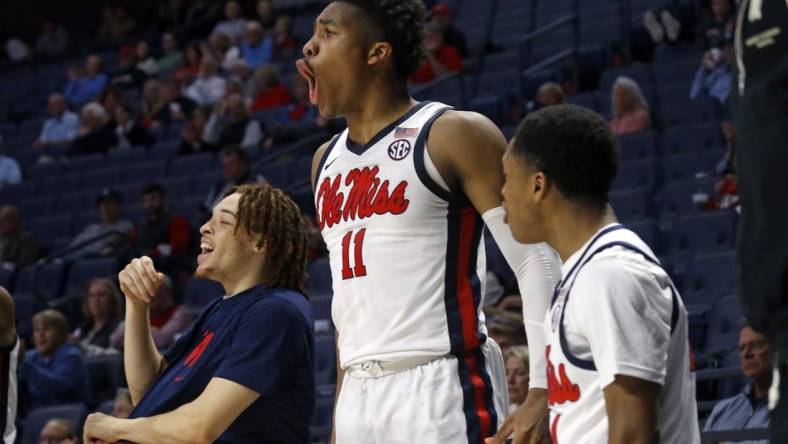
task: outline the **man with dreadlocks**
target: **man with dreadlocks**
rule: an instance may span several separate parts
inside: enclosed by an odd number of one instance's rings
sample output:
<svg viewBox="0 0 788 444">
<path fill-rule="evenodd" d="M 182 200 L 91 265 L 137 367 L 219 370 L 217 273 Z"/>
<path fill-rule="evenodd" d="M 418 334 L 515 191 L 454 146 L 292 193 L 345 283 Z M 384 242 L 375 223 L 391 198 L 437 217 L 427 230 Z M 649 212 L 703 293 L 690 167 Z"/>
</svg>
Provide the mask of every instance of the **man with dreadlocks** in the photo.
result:
<svg viewBox="0 0 788 444">
<path fill-rule="evenodd" d="M 227 295 L 210 303 L 187 332 L 162 356 L 156 350 L 150 331 L 148 304 L 165 277 L 155 270 L 149 257 L 134 259 L 119 275 L 121 288 L 126 297 L 126 327 L 124 357 L 127 380 L 135 407 L 129 420 L 116 419 L 102 414 L 89 415 L 84 428 L 85 443 L 125 440 L 142 443 L 308 443 L 311 418 L 314 406 L 313 351 L 313 320 L 304 289 L 307 237 L 297 205 L 279 190 L 266 185 L 244 185 L 230 191 L 214 208 L 210 220 L 201 227 L 201 247 L 196 276 L 218 281 L 224 288 Z"/>
<path fill-rule="evenodd" d="M 407 78 L 422 64 L 425 8 L 420 0 L 334 0 L 324 9 L 315 22 L 314 32 L 296 66 L 310 85 L 310 99 L 324 118 L 344 117 L 349 128 L 316 151 L 312 172 L 319 224 L 329 251 L 333 282 L 332 317 L 337 330 L 338 360 L 337 398 L 334 423 L 335 441 L 340 444 L 437 443 L 479 443 L 496 432 L 509 406 L 501 349 L 487 335 L 482 311 L 485 267 L 482 233 L 485 223 L 518 277 L 524 300 L 527 338 L 534 351 L 530 373 L 532 390 L 524 409 L 545 415 L 546 379 L 542 325 L 558 270 L 557 256 L 544 245 L 517 245 L 503 219 L 500 191 L 503 181 L 501 157 L 508 143 L 492 121 L 476 113 L 456 111 L 441 103 L 417 102 L 408 95 Z"/>
</svg>

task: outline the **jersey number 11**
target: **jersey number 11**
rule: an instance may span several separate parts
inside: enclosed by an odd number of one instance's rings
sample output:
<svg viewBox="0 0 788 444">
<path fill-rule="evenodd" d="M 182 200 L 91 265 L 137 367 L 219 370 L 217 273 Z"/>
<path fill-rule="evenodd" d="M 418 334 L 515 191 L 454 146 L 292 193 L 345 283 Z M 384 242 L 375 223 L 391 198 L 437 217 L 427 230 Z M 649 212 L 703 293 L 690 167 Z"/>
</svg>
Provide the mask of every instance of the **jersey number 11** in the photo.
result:
<svg viewBox="0 0 788 444">
<path fill-rule="evenodd" d="M 342 253 L 343 261 L 342 276 L 343 280 L 366 276 L 366 268 L 363 262 L 362 251 L 366 229 L 361 229 L 356 234 L 354 239 L 354 231 L 350 231 L 342 238 Z M 351 240 L 353 240 L 354 248 L 354 258 L 355 266 L 351 268 L 350 263 L 350 252 Z"/>
</svg>

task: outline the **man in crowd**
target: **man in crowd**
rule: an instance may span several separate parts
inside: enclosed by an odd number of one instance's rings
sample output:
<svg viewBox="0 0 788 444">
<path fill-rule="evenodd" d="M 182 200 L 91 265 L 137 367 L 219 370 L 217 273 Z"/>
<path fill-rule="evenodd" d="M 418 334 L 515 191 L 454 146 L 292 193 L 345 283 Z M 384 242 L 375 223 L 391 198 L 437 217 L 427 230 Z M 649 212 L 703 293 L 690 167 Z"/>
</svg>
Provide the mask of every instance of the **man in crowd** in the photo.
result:
<svg viewBox="0 0 788 444">
<path fill-rule="evenodd" d="M 106 74 L 102 73 L 102 60 L 97 54 L 91 54 L 86 59 L 84 76 L 77 68 L 71 67 L 68 72 L 69 81 L 66 85 L 64 94 L 66 98 L 73 106 L 78 107 L 97 98 L 107 84 L 108 79 Z"/>
<path fill-rule="evenodd" d="M 24 230 L 23 220 L 18 208 L 13 206 L 4 206 L 0 208 L 0 263 L 8 263 L 15 266 L 19 266 L 31 263 L 37 259 L 39 254 L 39 247 L 33 235 L 28 231 Z"/>
<path fill-rule="evenodd" d="M 3 154 L 5 147 L 2 135 L 0 135 L 0 188 L 6 185 L 13 185 L 21 183 L 22 179 L 22 173 L 18 162 L 14 158 Z"/>
<path fill-rule="evenodd" d="M 122 197 L 117 191 L 109 189 L 102 189 L 97 197 L 97 203 L 99 211 L 100 222 L 91 224 L 85 227 L 70 244 L 73 248 L 92 239 L 101 239 L 84 245 L 69 254 L 70 259 L 75 259 L 90 256 L 111 256 L 117 253 L 122 246 L 128 241 L 128 234 L 133 227 L 132 223 L 122 218 Z"/>
<path fill-rule="evenodd" d="M 254 177 L 250 170 L 249 158 L 246 152 L 242 149 L 235 147 L 231 147 L 225 149 L 222 153 L 222 161 L 223 179 L 214 184 L 210 190 L 203 205 L 203 210 L 208 213 L 223 197 L 225 193 L 234 187 L 238 186 L 263 181 L 261 176 Z"/>
<path fill-rule="evenodd" d="M 244 98 L 241 94 L 236 93 L 230 94 L 227 99 L 210 117 L 206 125 L 205 136 L 205 141 L 212 145 L 221 147 L 238 146 L 245 150 L 250 155 L 256 154 L 263 138 L 263 133 L 259 122 L 250 116 Z"/>
<path fill-rule="evenodd" d="M 110 116 L 102 105 L 97 102 L 90 102 L 83 106 L 81 113 L 81 124 L 78 134 L 72 145 L 73 154 L 82 154 L 105 153 L 112 147 L 117 145 L 118 141 Z"/>
<path fill-rule="evenodd" d="M 714 98 L 724 104 L 731 89 L 735 59 L 732 38 L 726 39 L 721 49 L 717 48 L 713 48 L 705 52 L 701 61 L 701 65 L 697 71 L 692 84 L 690 92 L 690 99 L 709 98 Z"/>
<path fill-rule="evenodd" d="M 71 421 L 63 419 L 49 419 L 39 434 L 39 444 L 79 444 L 79 438 L 76 433 L 76 429 L 75 424 Z"/>
<path fill-rule="evenodd" d="M 226 80 L 218 75 L 218 67 L 216 61 L 210 58 L 202 59 L 199 77 L 185 90 L 185 95 L 201 106 L 212 105 L 216 103 L 224 96 L 226 88 Z"/>
<path fill-rule="evenodd" d="M 270 63 L 273 57 L 273 41 L 265 32 L 259 22 L 255 21 L 248 21 L 245 26 L 244 38 L 240 45 L 240 56 L 245 62 L 248 69 L 255 71 L 259 67 L 265 64 Z"/>
<path fill-rule="evenodd" d="M 77 136 L 80 124 L 79 117 L 73 112 L 69 110 L 65 97 L 59 93 L 54 93 L 50 95 L 48 102 L 48 110 L 51 116 L 45 121 L 38 139 L 34 142 L 34 146 L 39 147 L 54 145 L 71 143 Z"/>
<path fill-rule="evenodd" d="M 431 8 L 432 16 L 432 23 L 438 26 L 442 33 L 444 43 L 457 49 L 463 59 L 468 56 L 466 39 L 463 33 L 454 26 L 452 13 L 448 5 L 444 3 L 437 3 Z"/>
</svg>

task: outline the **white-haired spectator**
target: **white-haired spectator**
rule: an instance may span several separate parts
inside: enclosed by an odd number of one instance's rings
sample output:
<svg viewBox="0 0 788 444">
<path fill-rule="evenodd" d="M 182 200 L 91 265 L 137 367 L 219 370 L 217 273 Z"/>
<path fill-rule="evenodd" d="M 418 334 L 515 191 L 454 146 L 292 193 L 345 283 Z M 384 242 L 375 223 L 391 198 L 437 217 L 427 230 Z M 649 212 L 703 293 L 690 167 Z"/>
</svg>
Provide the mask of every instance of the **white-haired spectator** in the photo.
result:
<svg viewBox="0 0 788 444">
<path fill-rule="evenodd" d="M 230 0 L 225 3 L 224 13 L 226 18 L 218 23 L 214 27 L 213 32 L 227 35 L 235 40 L 239 40 L 244 35 L 244 30 L 245 22 L 241 15 L 241 6 L 239 2 L 235 0 Z"/>
<path fill-rule="evenodd" d="M 204 58 L 201 63 L 200 73 L 197 79 L 185 90 L 185 95 L 193 100 L 198 104 L 202 106 L 215 104 L 224 96 L 226 87 L 226 80 L 219 76 L 217 63 L 212 58 Z"/>
<path fill-rule="evenodd" d="M 113 128 L 109 123 L 109 117 L 104 107 L 100 104 L 96 102 L 91 102 L 83 106 L 81 113 L 79 135 L 73 142 L 75 154 L 80 154 L 101 153 L 105 152 L 117 144 L 117 138 Z"/>
<path fill-rule="evenodd" d="M 248 21 L 245 26 L 244 38 L 240 45 L 240 53 L 248 68 L 253 71 L 259 67 L 272 61 L 273 55 L 273 40 L 267 36 L 259 22 L 255 21 Z"/>
<path fill-rule="evenodd" d="M 617 135 L 621 135 L 641 131 L 651 127 L 651 122 L 648 104 L 638 84 L 633 79 L 623 76 L 619 76 L 614 83 L 611 96 L 611 106 L 613 118 L 610 122 L 611 129 Z"/>
<path fill-rule="evenodd" d="M 1 134 L 0 137 L 0 188 L 6 185 L 12 185 L 21 183 L 22 179 L 21 170 L 17 161 L 13 158 L 2 154 L 4 147 L 4 143 Z"/>
<path fill-rule="evenodd" d="M 509 347 L 505 352 L 504 357 L 510 403 L 509 410 L 509 414 L 513 413 L 518 407 L 524 403 L 528 394 L 529 380 L 529 364 L 530 360 L 528 347 L 523 345 Z"/>
<path fill-rule="evenodd" d="M 41 147 L 51 145 L 64 144 L 71 143 L 77 136 L 80 123 L 79 117 L 68 109 L 67 103 L 65 97 L 59 93 L 54 93 L 49 96 L 48 103 L 48 110 L 51 116 L 45 121 L 38 139 L 34 142 L 34 146 Z"/>
</svg>

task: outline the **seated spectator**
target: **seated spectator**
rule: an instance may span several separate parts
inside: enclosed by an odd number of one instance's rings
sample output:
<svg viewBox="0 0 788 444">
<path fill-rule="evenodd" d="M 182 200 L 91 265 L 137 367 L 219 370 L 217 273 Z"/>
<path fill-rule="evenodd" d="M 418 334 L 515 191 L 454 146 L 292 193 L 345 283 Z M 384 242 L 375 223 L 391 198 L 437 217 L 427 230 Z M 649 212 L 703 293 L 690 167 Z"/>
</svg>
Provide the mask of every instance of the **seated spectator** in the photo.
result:
<svg viewBox="0 0 788 444">
<path fill-rule="evenodd" d="M 162 85 L 160 81 L 156 79 L 149 79 L 145 84 L 143 88 L 140 108 L 141 112 L 141 118 L 143 126 L 147 128 L 158 126 L 164 122 L 158 121 L 157 117 L 164 109 L 166 117 L 169 117 L 169 113 L 166 112 L 167 104 L 163 96 L 162 89 Z"/>
<path fill-rule="evenodd" d="M 241 56 L 249 70 L 256 71 L 259 67 L 271 62 L 273 58 L 273 41 L 270 37 L 266 36 L 262 27 L 257 21 L 248 21 L 245 26 L 245 32 L 242 40 L 239 46 Z"/>
<path fill-rule="evenodd" d="M 256 13 L 256 20 L 260 23 L 264 30 L 269 31 L 275 27 L 278 17 L 274 9 L 273 0 L 258 0 L 255 11 Z"/>
<path fill-rule="evenodd" d="M 13 63 L 20 62 L 27 60 L 31 57 L 31 51 L 29 46 L 20 38 L 2 33 L 0 36 L 0 41 L 4 42 L 5 55 L 9 61 Z"/>
<path fill-rule="evenodd" d="M 109 43 L 134 35 L 137 31 L 138 27 L 136 19 L 130 15 L 128 10 L 123 4 L 116 4 L 116 5 L 105 8 L 103 21 L 98 33 L 98 40 L 102 42 Z"/>
<path fill-rule="evenodd" d="M 613 114 L 613 118 L 610 123 L 612 130 L 616 135 L 621 135 L 641 131 L 651 127 L 650 111 L 647 103 L 637 83 L 628 77 L 620 76 L 614 82 L 611 101 L 612 101 L 611 107 Z"/>
<path fill-rule="evenodd" d="M 74 340 L 81 348 L 85 356 L 93 356 L 116 353 L 118 351 L 111 347 L 110 338 L 121 320 L 123 315 L 121 294 L 113 281 L 107 278 L 94 278 L 89 283 L 82 304 L 83 322 L 72 334 Z"/>
<path fill-rule="evenodd" d="M 191 115 L 197 105 L 193 100 L 183 95 L 178 80 L 173 78 L 163 81 L 161 90 L 162 98 L 165 105 L 154 116 L 154 121 L 162 125 L 168 125 L 173 122 L 187 120 Z"/>
<path fill-rule="evenodd" d="M 224 34 L 237 41 L 241 39 L 244 33 L 245 22 L 241 15 L 241 6 L 239 2 L 235 0 L 230 0 L 225 3 L 224 11 L 225 19 L 216 24 L 213 30 L 214 33 Z"/>
<path fill-rule="evenodd" d="M 134 406 L 132 401 L 130 392 L 128 388 L 117 388 L 115 399 L 111 415 L 117 418 L 126 419 L 129 417 Z"/>
<path fill-rule="evenodd" d="M 134 109 L 129 105 L 124 103 L 116 108 L 115 115 L 115 119 L 116 125 L 115 130 L 118 142 L 115 148 L 122 149 L 126 149 L 139 146 L 151 146 L 154 142 L 154 138 L 147 130 L 138 119 L 134 119 Z"/>
<path fill-rule="evenodd" d="M 24 230 L 24 224 L 23 219 L 17 207 L 7 205 L 0 207 L 0 264 L 10 264 L 17 267 L 34 262 L 39 257 L 39 246 L 33 235 L 28 231 Z"/>
<path fill-rule="evenodd" d="M 37 38 L 36 43 L 36 53 L 40 56 L 55 57 L 65 54 L 68 44 L 68 34 L 64 27 L 60 25 L 55 17 L 47 17 L 42 23 L 42 31 Z"/>
<path fill-rule="evenodd" d="M 111 75 L 109 81 L 110 85 L 123 90 L 135 89 L 139 89 L 147 79 L 147 75 L 137 67 L 138 60 L 137 53 L 134 47 L 130 45 L 125 45 L 120 49 L 118 63 L 120 68 Z"/>
<path fill-rule="evenodd" d="M 186 89 L 185 95 L 201 106 L 212 105 L 219 101 L 225 95 L 226 80 L 219 76 L 217 64 L 214 60 L 206 58 L 202 60 L 199 77 Z"/>
<path fill-rule="evenodd" d="M 488 319 L 488 328 L 489 336 L 494 339 L 505 353 L 508 348 L 519 345 L 526 345 L 525 330 L 521 314 L 500 311 L 495 315 Z"/>
<path fill-rule="evenodd" d="M 196 79 L 199 74 L 201 65 L 202 56 L 199 45 L 192 44 L 187 46 L 184 53 L 185 59 L 183 64 L 175 70 L 174 78 L 176 79 L 184 85 L 191 84 Z"/>
<path fill-rule="evenodd" d="M 105 87 L 108 81 L 107 75 L 101 72 L 102 68 L 102 60 L 98 55 L 92 54 L 87 57 L 86 61 L 84 75 L 78 68 L 73 67 L 68 70 L 68 74 L 69 82 L 65 85 L 64 95 L 69 102 L 75 107 L 79 107 L 97 98 Z"/>
<path fill-rule="evenodd" d="M 61 93 L 54 93 L 49 96 L 48 105 L 48 110 L 51 117 L 45 121 L 39 137 L 34 143 L 34 147 L 42 147 L 52 145 L 58 145 L 71 143 L 77 136 L 80 124 L 79 117 L 68 109 L 66 99 Z"/>
<path fill-rule="evenodd" d="M 151 331 L 155 346 L 160 350 L 166 349 L 174 343 L 176 336 L 183 333 L 190 325 L 194 318 L 187 307 L 175 303 L 173 285 L 171 279 L 165 275 L 163 283 L 159 288 L 151 300 L 149 307 Z M 119 349 L 123 349 L 124 331 L 125 324 L 122 320 L 112 335 L 112 345 Z"/>
<path fill-rule="evenodd" d="M 159 71 L 158 62 L 151 52 L 150 47 L 147 41 L 142 40 L 137 43 L 135 48 L 137 64 L 137 69 L 149 76 L 155 76 Z"/>
<path fill-rule="evenodd" d="M 441 76 L 451 73 L 462 72 L 462 57 L 457 49 L 444 43 L 442 34 L 439 28 L 433 25 L 429 25 L 425 27 L 425 37 L 424 44 L 426 52 L 426 61 L 410 78 L 411 83 L 428 83 Z"/>
<path fill-rule="evenodd" d="M 264 65 L 257 69 L 255 75 L 257 90 L 256 94 L 251 106 L 251 111 L 255 112 L 262 110 L 284 106 L 292 102 L 292 98 L 286 86 L 282 84 L 278 70 L 274 66 L 268 65 Z"/>
<path fill-rule="evenodd" d="M 75 259 L 92 256 L 110 256 L 115 254 L 120 248 L 128 243 L 128 234 L 133 227 L 132 223 L 122 218 L 122 198 L 118 192 L 110 189 L 102 189 L 97 197 L 97 203 L 99 210 L 100 222 L 91 224 L 85 227 L 70 244 L 71 248 L 104 235 L 100 240 L 87 244 L 69 254 L 69 259 Z"/>
<path fill-rule="evenodd" d="M 527 346 L 521 345 L 510 347 L 504 354 L 505 367 L 507 378 L 508 391 L 510 403 L 508 413 L 512 414 L 518 407 L 524 403 L 528 394 L 529 384 L 529 351 Z"/>
<path fill-rule="evenodd" d="M 693 81 L 689 97 L 693 100 L 701 98 L 716 98 L 723 105 L 730 92 L 733 79 L 733 74 L 735 59 L 732 39 L 728 39 L 723 45 L 722 49 L 713 48 L 705 52 L 700 65 Z"/>
<path fill-rule="evenodd" d="M 135 256 L 149 256 L 155 259 L 189 254 L 189 250 L 192 245 L 192 229 L 187 219 L 183 216 L 171 214 L 167 209 L 165 188 L 158 184 L 152 183 L 145 186 L 142 191 L 143 205 L 146 211 L 146 218 L 136 224 L 130 235 L 132 242 L 137 250 Z"/>
<path fill-rule="evenodd" d="M 192 154 L 206 151 L 215 152 L 217 147 L 205 140 L 205 130 L 208 119 L 210 115 L 210 109 L 203 107 L 198 107 L 193 111 L 191 121 L 181 130 L 181 144 L 178 153 L 179 156 Z"/>
<path fill-rule="evenodd" d="M 91 102 L 84 106 L 81 113 L 80 126 L 77 137 L 72 144 L 74 153 L 79 155 L 98 153 L 105 153 L 112 147 L 118 144 L 117 136 L 114 131 L 114 122 L 111 122 L 108 115 L 103 106 L 95 102 Z"/>
<path fill-rule="evenodd" d="M 437 3 L 431 8 L 432 18 L 432 24 L 437 25 L 442 33 L 443 41 L 446 45 L 454 47 L 459 53 L 463 59 L 468 55 L 466 39 L 462 32 L 453 25 L 453 16 L 448 5 L 444 3 Z"/>
<path fill-rule="evenodd" d="M 239 146 L 253 155 L 259 147 L 263 134 L 260 123 L 249 115 L 244 98 L 241 94 L 235 93 L 229 95 L 225 103 L 219 106 L 206 123 L 205 138 L 211 144 L 219 147 L 234 146 Z"/>
<path fill-rule="evenodd" d="M 30 409 L 67 403 L 82 402 L 85 392 L 85 370 L 80 349 L 77 345 L 68 343 L 69 329 L 67 320 L 60 312 L 52 309 L 45 309 L 32 317 L 34 349 L 27 351 L 24 363 L 20 372 L 21 385 L 26 391 Z"/>
<path fill-rule="evenodd" d="M 318 119 L 325 123 L 325 120 L 320 117 L 316 107 L 312 104 L 309 98 L 309 85 L 307 80 L 303 77 L 299 75 L 294 77 L 292 81 L 292 86 L 295 100 L 288 108 L 287 112 L 283 118 L 283 123 L 292 123 L 311 120 Z"/>
<path fill-rule="evenodd" d="M 750 380 L 741 393 L 731 398 L 722 400 L 715 405 L 704 426 L 704 431 L 737 430 L 755 428 L 765 428 L 769 426 L 770 415 L 768 403 L 768 392 L 772 382 L 773 370 L 769 344 L 766 337 L 762 334 L 753 330 L 745 321 L 742 325 L 740 332 L 739 345 L 739 356 L 743 373 Z M 755 441 L 755 443 L 768 444 L 768 440 Z"/>
<path fill-rule="evenodd" d="M 17 161 L 12 157 L 7 156 L 3 154 L 5 147 L 4 142 L 0 134 L 0 189 L 7 185 L 14 185 L 22 182 L 22 176 L 20 167 Z"/>
<path fill-rule="evenodd" d="M 163 53 L 156 61 L 158 73 L 169 73 L 174 71 L 184 62 L 184 56 L 183 52 L 179 50 L 177 41 L 173 33 L 169 32 L 165 32 L 162 36 L 161 41 L 161 45 Z"/>
<path fill-rule="evenodd" d="M 736 24 L 736 8 L 734 0 L 710 0 L 710 11 L 706 11 L 706 17 L 702 20 L 698 29 L 698 34 L 703 39 L 704 47 L 706 50 L 720 46 L 726 40 L 730 39 L 733 35 Z"/>
<path fill-rule="evenodd" d="M 248 155 L 243 149 L 236 147 L 225 148 L 222 154 L 222 163 L 223 179 L 214 184 L 209 191 L 202 208 L 207 216 L 213 208 L 224 196 L 231 188 L 245 184 L 258 183 L 263 181 L 262 176 L 254 176 L 250 170 L 250 163 Z"/>
<path fill-rule="evenodd" d="M 124 101 L 123 93 L 117 88 L 113 86 L 108 86 L 100 95 L 99 103 L 100 103 L 107 115 L 107 126 L 114 131 L 116 125 L 115 116 L 115 112 L 118 106 L 125 102 Z"/>
<path fill-rule="evenodd" d="M 217 61 L 222 69 L 230 72 L 240 59 L 240 49 L 235 45 L 230 37 L 224 34 L 216 33 L 212 33 L 207 40 L 200 45 L 202 58 L 212 58 Z"/>
<path fill-rule="evenodd" d="M 40 444 L 79 444 L 79 438 L 76 432 L 76 426 L 72 421 L 64 419 L 50 419 L 44 426 L 39 435 L 38 442 Z"/>
<path fill-rule="evenodd" d="M 295 58 L 299 55 L 299 44 L 297 39 L 293 32 L 293 20 L 291 16 L 287 15 L 281 15 L 277 17 L 275 25 L 273 29 L 274 51 L 274 59 L 280 61 L 287 60 L 291 60 Z"/>
<path fill-rule="evenodd" d="M 526 112 L 532 112 L 548 106 L 559 105 L 565 103 L 565 96 L 562 88 L 558 83 L 552 82 L 546 82 L 540 86 L 533 100 L 528 102 L 526 105 Z"/>
</svg>

